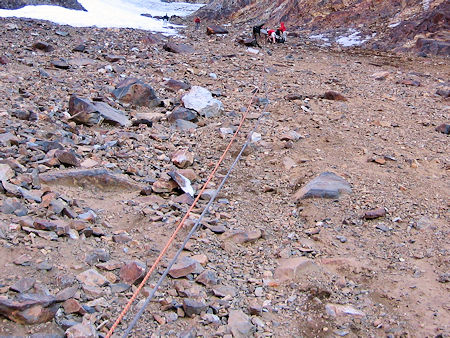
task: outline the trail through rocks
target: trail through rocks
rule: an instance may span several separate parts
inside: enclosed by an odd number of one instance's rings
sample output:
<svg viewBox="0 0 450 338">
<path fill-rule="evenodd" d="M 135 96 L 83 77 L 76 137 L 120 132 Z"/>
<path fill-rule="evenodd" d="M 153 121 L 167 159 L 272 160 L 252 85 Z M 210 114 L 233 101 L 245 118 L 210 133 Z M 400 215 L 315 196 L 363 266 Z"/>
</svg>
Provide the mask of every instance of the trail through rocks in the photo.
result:
<svg viewBox="0 0 450 338">
<path fill-rule="evenodd" d="M 449 106 L 448 59 L 420 58 L 355 49 L 322 48 L 300 37 L 290 37 L 287 43 L 249 48 L 234 41 L 250 27 L 226 27 L 228 34 L 210 35 L 187 27 L 183 37 L 165 37 L 138 30 L 122 29 L 74 28 L 31 20 L 1 19 L 0 156 L 1 199 L 0 230 L 0 335 L 50 334 L 74 337 L 105 335 L 187 210 L 225 148 L 248 105 L 249 116 L 217 175 L 203 195 L 167 256 L 117 330 L 122 333 L 220 183 L 267 103 L 266 112 L 246 151 L 193 238 L 131 335 L 182 337 L 209 336 L 228 337 L 441 336 L 450 335 L 449 290 L 449 175 L 448 140 Z"/>
</svg>

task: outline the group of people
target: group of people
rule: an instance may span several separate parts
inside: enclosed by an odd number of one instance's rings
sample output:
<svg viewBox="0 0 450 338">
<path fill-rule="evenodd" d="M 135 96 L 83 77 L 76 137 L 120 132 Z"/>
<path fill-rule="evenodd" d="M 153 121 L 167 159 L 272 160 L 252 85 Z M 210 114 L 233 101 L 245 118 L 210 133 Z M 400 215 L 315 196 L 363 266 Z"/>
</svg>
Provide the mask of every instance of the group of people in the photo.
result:
<svg viewBox="0 0 450 338">
<path fill-rule="evenodd" d="M 258 38 L 260 38 L 261 34 L 265 36 L 266 36 L 268 42 L 273 43 L 285 43 L 287 39 L 287 33 L 286 28 L 284 22 L 280 22 L 280 27 L 275 30 L 276 29 L 270 29 L 266 30 L 264 27 L 265 23 L 260 24 L 255 26 L 253 26 L 253 37 L 258 43 Z"/>
</svg>

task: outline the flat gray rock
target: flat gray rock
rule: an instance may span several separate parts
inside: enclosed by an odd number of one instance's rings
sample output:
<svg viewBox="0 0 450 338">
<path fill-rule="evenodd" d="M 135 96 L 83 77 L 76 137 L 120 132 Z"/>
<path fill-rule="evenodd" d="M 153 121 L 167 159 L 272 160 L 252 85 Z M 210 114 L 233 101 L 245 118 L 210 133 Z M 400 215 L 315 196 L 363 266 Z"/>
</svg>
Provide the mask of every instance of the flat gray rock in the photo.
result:
<svg viewBox="0 0 450 338">
<path fill-rule="evenodd" d="M 312 180 L 294 194 L 294 200 L 297 201 L 302 199 L 313 198 L 328 198 L 333 199 L 338 198 L 343 193 L 351 193 L 352 191 L 350 184 L 341 177 L 331 172 L 324 172 L 317 177 Z"/>
</svg>

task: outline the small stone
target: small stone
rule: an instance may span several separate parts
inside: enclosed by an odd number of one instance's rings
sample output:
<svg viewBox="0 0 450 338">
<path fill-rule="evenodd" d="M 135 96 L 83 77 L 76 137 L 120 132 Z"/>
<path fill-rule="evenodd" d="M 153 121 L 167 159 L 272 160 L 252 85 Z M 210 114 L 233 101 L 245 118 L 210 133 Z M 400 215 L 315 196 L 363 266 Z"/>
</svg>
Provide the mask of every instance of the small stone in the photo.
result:
<svg viewBox="0 0 450 338">
<path fill-rule="evenodd" d="M 194 160 L 194 157 L 192 153 L 185 149 L 177 151 L 173 154 L 171 159 L 174 164 L 178 167 L 181 168 L 185 168 L 192 165 Z"/>
<path fill-rule="evenodd" d="M 325 307 L 327 314 L 333 317 L 343 316 L 347 316 L 364 317 L 365 313 L 357 309 L 350 305 L 345 305 L 328 303 Z"/>
<path fill-rule="evenodd" d="M 98 338 L 98 335 L 96 331 L 94 326 L 88 322 L 84 322 L 73 326 L 66 330 L 65 335 L 66 338 Z"/>
<path fill-rule="evenodd" d="M 121 232 L 121 233 L 113 235 L 112 237 L 113 241 L 120 244 L 124 244 L 129 242 L 133 239 L 132 238 L 129 234 L 125 232 Z"/>
<path fill-rule="evenodd" d="M 324 93 L 322 97 L 327 100 L 343 101 L 347 101 L 347 99 L 341 94 L 337 92 L 333 91 L 328 91 Z"/>
<path fill-rule="evenodd" d="M 446 123 L 442 124 L 435 128 L 435 130 L 441 133 L 448 135 L 450 134 L 450 124 L 444 124 Z"/>
<path fill-rule="evenodd" d="M 95 270 L 94 269 L 90 269 L 83 272 L 76 276 L 77 279 L 82 283 L 88 286 L 103 286 L 108 284 L 109 283 L 107 279 L 102 275 Z"/>
<path fill-rule="evenodd" d="M 235 287 L 222 285 L 217 285 L 212 288 L 214 295 L 222 298 L 227 296 L 234 297 L 235 297 L 237 293 L 237 289 Z"/>
<path fill-rule="evenodd" d="M 230 310 L 229 314 L 228 323 L 228 327 L 233 335 L 233 337 L 249 337 L 254 329 L 254 327 L 250 321 L 250 318 L 241 310 Z"/>
<path fill-rule="evenodd" d="M 49 52 L 53 51 L 54 48 L 50 45 L 48 43 L 42 42 L 37 42 L 32 45 L 33 49 L 36 49 L 41 50 L 45 52 Z"/>
<path fill-rule="evenodd" d="M 122 282 L 130 284 L 137 284 L 145 275 L 146 267 L 144 263 L 136 261 L 132 261 L 125 264 L 124 264 L 120 270 L 119 275 Z"/>
<path fill-rule="evenodd" d="M 363 218 L 367 220 L 374 219 L 386 216 L 386 209 L 384 208 L 378 208 L 366 212 L 363 217 Z"/>
<path fill-rule="evenodd" d="M 172 278 L 176 278 L 185 277 L 190 274 L 197 274 L 201 273 L 204 269 L 203 268 L 198 261 L 195 260 L 189 257 L 182 257 L 178 262 L 173 265 L 169 272 L 169 274 Z"/>
<path fill-rule="evenodd" d="M 76 299 L 70 298 L 63 303 L 64 312 L 67 314 L 76 313 L 78 313 L 82 315 L 86 313 L 86 312 L 81 305 Z"/>
<path fill-rule="evenodd" d="M 206 286 L 213 285 L 217 284 L 217 277 L 215 272 L 210 270 L 205 270 L 196 278 L 196 282 L 202 284 Z"/>
<path fill-rule="evenodd" d="M 206 310 L 207 306 L 205 302 L 203 301 L 199 301 L 192 299 L 188 298 L 184 298 L 186 299 L 183 299 L 183 309 L 186 315 L 186 316 L 191 317 L 201 314 L 201 312 Z"/>
</svg>

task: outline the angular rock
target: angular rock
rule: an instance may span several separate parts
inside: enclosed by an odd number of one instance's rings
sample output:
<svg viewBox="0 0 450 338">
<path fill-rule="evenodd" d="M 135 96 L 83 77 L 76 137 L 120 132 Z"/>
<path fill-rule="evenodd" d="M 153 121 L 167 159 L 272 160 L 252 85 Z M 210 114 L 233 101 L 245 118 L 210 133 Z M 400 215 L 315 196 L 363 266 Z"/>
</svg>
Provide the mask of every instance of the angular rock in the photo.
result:
<svg viewBox="0 0 450 338">
<path fill-rule="evenodd" d="M 93 325 L 87 322 L 84 322 L 73 326 L 66 330 L 65 335 L 66 338 L 98 338 L 98 335 Z"/>
<path fill-rule="evenodd" d="M 169 272 L 169 275 L 173 278 L 178 278 L 185 277 L 189 274 L 197 274 L 201 273 L 204 269 L 203 268 L 198 261 L 195 260 L 189 257 L 182 257 L 180 260 L 173 265 Z"/>
<path fill-rule="evenodd" d="M 55 68 L 62 69 L 68 69 L 70 68 L 70 64 L 64 60 L 54 60 L 50 62 Z"/>
<path fill-rule="evenodd" d="M 374 219 L 378 218 L 383 217 L 386 215 L 386 209 L 384 208 L 378 208 L 366 212 L 363 217 L 363 218 L 367 220 Z"/>
<path fill-rule="evenodd" d="M 435 128 L 435 130 L 441 133 L 448 135 L 450 134 L 450 124 L 444 124 L 446 123 L 442 124 Z"/>
<path fill-rule="evenodd" d="M 204 270 L 203 272 L 199 274 L 200 275 L 196 278 L 196 282 L 202 284 L 206 286 L 213 285 L 217 284 L 218 280 L 215 272 L 211 270 Z"/>
<path fill-rule="evenodd" d="M 228 323 L 228 327 L 234 337 L 238 338 L 251 336 L 254 329 L 254 327 L 251 322 L 249 317 L 241 310 L 230 310 L 229 314 Z"/>
<path fill-rule="evenodd" d="M 156 193 L 169 193 L 173 191 L 178 188 L 178 184 L 173 180 L 172 179 L 168 180 L 163 178 L 161 178 L 152 184 L 152 190 Z"/>
<path fill-rule="evenodd" d="M 45 52 L 50 52 L 54 50 L 53 46 L 50 45 L 50 44 L 43 42 L 37 42 L 32 45 L 33 50 L 34 49 L 41 50 Z"/>
<path fill-rule="evenodd" d="M 248 243 L 249 242 L 253 242 L 257 240 L 263 236 L 263 231 L 259 229 L 256 229 L 252 231 L 236 230 L 232 231 L 228 233 L 224 233 L 223 237 L 221 237 L 225 240 L 229 240 L 234 242 L 238 244 Z"/>
<path fill-rule="evenodd" d="M 235 287 L 223 285 L 217 285 L 212 288 L 212 290 L 215 296 L 219 297 L 223 297 L 221 298 L 228 296 L 235 297 L 237 293 L 237 289 Z"/>
<path fill-rule="evenodd" d="M 137 106 L 145 106 L 150 108 L 155 107 L 161 104 L 161 100 L 157 97 L 156 93 L 153 88 L 149 85 L 135 78 L 127 78 L 118 84 L 115 89 L 112 93 L 113 97 L 114 97 L 122 102 L 133 104 Z"/>
<path fill-rule="evenodd" d="M 71 95 L 69 102 L 69 113 L 72 119 L 80 123 L 90 126 L 98 124 L 103 120 L 107 122 L 124 126 L 130 126 L 131 122 L 125 114 L 124 112 L 115 109 L 103 102 L 99 102 L 93 103 L 86 99 L 80 98 L 75 95 Z"/>
<path fill-rule="evenodd" d="M 218 100 L 213 98 L 211 92 L 205 88 L 198 86 L 193 86 L 189 92 L 189 93 L 183 96 L 182 99 L 185 108 L 192 109 L 199 113 L 200 115 L 208 117 L 213 117 L 218 115 L 223 108 L 222 103 Z"/>
<path fill-rule="evenodd" d="M 187 131 L 198 128 L 198 125 L 192 122 L 181 119 L 178 119 L 175 121 L 175 125 L 178 130 Z"/>
<path fill-rule="evenodd" d="M 55 158 L 56 158 L 62 163 L 68 165 L 77 167 L 81 165 L 80 164 L 75 152 L 72 150 L 56 150 L 54 154 Z"/>
<path fill-rule="evenodd" d="M 76 278 L 82 283 L 88 286 L 94 286 L 92 287 L 99 286 L 103 286 L 108 284 L 109 283 L 107 279 L 102 275 L 95 270 L 93 269 L 89 269 L 77 275 Z"/>
<path fill-rule="evenodd" d="M 169 42 L 163 45 L 163 49 L 167 51 L 172 53 L 183 54 L 190 54 L 195 52 L 194 48 L 192 46 L 185 44 L 178 43 L 178 44 L 173 42 Z"/>
<path fill-rule="evenodd" d="M 195 110 L 189 109 L 182 107 L 178 107 L 172 111 L 168 116 L 167 120 L 171 123 L 175 123 L 174 122 L 179 119 L 189 121 L 196 121 L 197 119 L 197 114 Z"/>
<path fill-rule="evenodd" d="M 184 298 L 186 299 L 183 299 L 183 309 L 187 317 L 193 317 L 194 315 L 198 315 L 200 314 L 207 309 L 207 305 L 203 300 L 201 301 L 196 300 L 188 298 Z"/>
<path fill-rule="evenodd" d="M 339 197 L 343 193 L 351 193 L 352 190 L 349 184 L 344 179 L 337 175 L 331 172 L 324 172 L 317 177 L 312 180 L 307 184 L 296 192 L 293 197 L 295 201 L 303 199 L 312 198 L 331 198 L 335 199 Z"/>
<path fill-rule="evenodd" d="M 190 180 L 185 177 L 177 172 L 169 172 L 168 174 L 178 185 L 185 193 L 192 197 L 193 197 L 195 192 L 192 186 Z"/>
<path fill-rule="evenodd" d="M 86 312 L 81 305 L 76 299 L 72 298 L 71 298 L 67 300 L 61 305 L 63 305 L 64 311 L 67 314 L 78 313 L 82 315 L 86 313 Z"/>
<path fill-rule="evenodd" d="M 345 305 L 328 303 L 325 307 L 327 314 L 333 317 L 343 316 L 364 317 L 365 313 L 357 309 L 350 305 Z"/>
<path fill-rule="evenodd" d="M 230 33 L 224 28 L 216 25 L 211 25 L 209 26 L 208 26 L 206 31 L 207 35 L 220 34 L 226 34 Z"/>
<path fill-rule="evenodd" d="M 187 90 L 191 88 L 190 84 L 188 84 L 182 81 L 178 81 L 173 79 L 170 79 L 163 83 L 163 85 L 164 87 L 169 90 L 173 92 L 176 92 L 182 89 L 183 90 Z"/>
<path fill-rule="evenodd" d="M 3 56 L 0 56 L 0 64 L 2 65 L 6 65 L 9 61 L 9 59 L 5 56 L 1 55 Z"/>
<path fill-rule="evenodd" d="M 11 286 L 10 287 L 11 290 L 19 293 L 23 293 L 31 289 L 34 285 L 36 281 L 35 279 L 30 277 L 25 277 L 27 278 L 23 278 L 18 281 Z"/>
<path fill-rule="evenodd" d="M 15 172 L 12 169 L 8 164 L 0 164 L 0 181 L 5 181 L 10 179 L 14 177 L 15 176 Z"/>
<path fill-rule="evenodd" d="M 174 164 L 179 168 L 185 168 L 192 165 L 194 161 L 194 155 L 186 149 L 182 149 L 177 151 L 173 154 L 171 159 Z"/>
<path fill-rule="evenodd" d="M 65 301 L 73 297 L 78 290 L 79 289 L 78 284 L 71 286 L 64 289 L 57 293 L 55 297 L 56 299 L 56 301 L 61 302 Z"/>
<path fill-rule="evenodd" d="M 0 296 L 0 314 L 17 323 L 28 325 L 38 324 L 47 322 L 53 319 L 59 307 L 59 304 L 55 304 L 56 300 L 55 297 L 36 294 L 25 294 L 21 293 L 16 299 L 12 300 L 4 296 Z"/>
<path fill-rule="evenodd" d="M 145 275 L 146 270 L 146 266 L 144 263 L 136 261 L 132 261 L 125 264 L 124 264 L 120 270 L 119 274 L 121 281 L 130 285 L 139 283 Z"/>
</svg>

